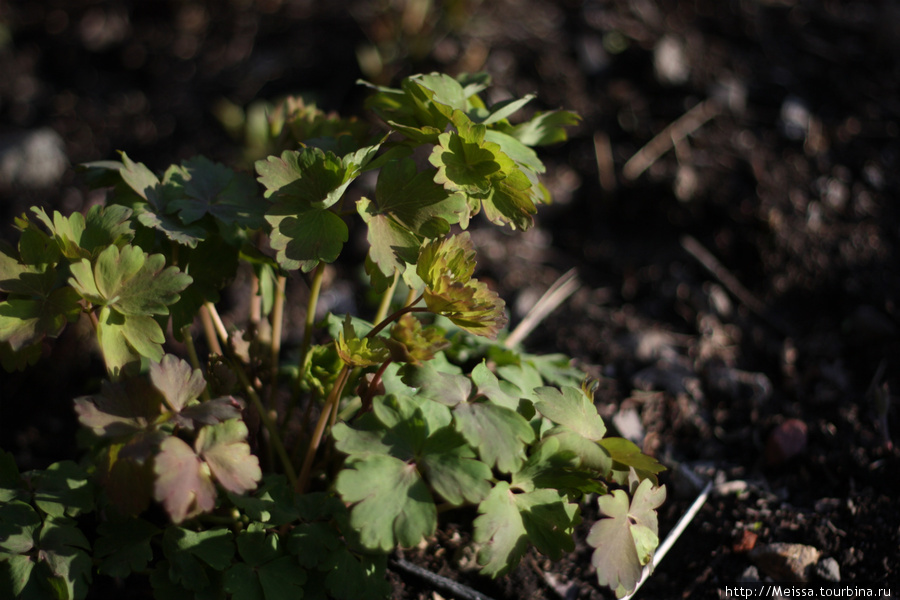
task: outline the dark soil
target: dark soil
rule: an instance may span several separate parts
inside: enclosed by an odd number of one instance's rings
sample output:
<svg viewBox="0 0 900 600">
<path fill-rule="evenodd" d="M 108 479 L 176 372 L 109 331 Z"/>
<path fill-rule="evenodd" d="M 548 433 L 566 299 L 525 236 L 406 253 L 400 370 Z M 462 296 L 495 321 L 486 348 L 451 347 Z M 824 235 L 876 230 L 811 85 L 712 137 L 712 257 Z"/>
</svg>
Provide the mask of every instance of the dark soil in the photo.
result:
<svg viewBox="0 0 900 600">
<path fill-rule="evenodd" d="M 121 2 L 0 0 L 0 138 L 4 143 L 47 126 L 60 135 L 69 163 L 114 158 L 116 149 L 157 169 L 199 153 L 226 163 L 240 160 L 240 149 L 214 118 L 214 107 L 224 98 L 240 106 L 290 93 L 308 93 L 324 108 L 358 114 L 364 92 L 353 82 L 362 77 L 388 84 L 411 72 L 485 70 L 494 77 L 496 98 L 536 92 L 535 107 L 575 109 L 584 119 L 567 144 L 546 150 L 547 183 L 558 201 L 540 212 L 534 229 L 521 236 L 476 228 L 481 273 L 508 299 L 514 326 L 541 293 L 569 268 L 576 267 L 581 287 L 526 339 L 529 351 L 566 353 L 601 381 L 596 399 L 605 418 L 667 465 L 668 500 L 659 514 L 663 539 L 709 479 L 717 484 L 705 505 L 639 593 L 642 598 L 720 598 L 725 583 L 770 575 L 759 549 L 776 542 L 805 544 L 837 562 L 841 582 L 900 584 L 900 487 L 899 410 L 879 416 L 874 399 L 900 390 L 900 178 L 900 9 L 891 1 L 845 3 L 792 0 L 598 1 L 456 0 L 418 22 L 413 7 L 424 2 L 267 0 Z M 36 370 L 0 377 L 0 446 L 14 453 L 22 470 L 77 456 L 71 397 L 103 372 L 74 328 L 62 337 Z M 587 507 L 576 554 L 556 564 L 532 554 L 508 578 L 493 582 L 478 575 L 460 549 L 468 534 L 450 516 L 433 542 L 402 557 L 496 598 L 611 598 L 597 585 L 584 537 L 595 508 Z M 0 217 L 4 224 L 34 204 L 72 212 L 98 200 L 70 168 L 44 185 L 0 180 Z M 663 135 L 663 152 L 637 174 L 630 158 L 693 108 L 709 118 L 677 136 Z M 430 585 L 398 568 L 391 573 L 396 598 L 436 598 Z M 377 47 L 384 65 L 360 68 Z M 15 239 L 15 232 L 5 224 L 0 237 Z"/>
</svg>

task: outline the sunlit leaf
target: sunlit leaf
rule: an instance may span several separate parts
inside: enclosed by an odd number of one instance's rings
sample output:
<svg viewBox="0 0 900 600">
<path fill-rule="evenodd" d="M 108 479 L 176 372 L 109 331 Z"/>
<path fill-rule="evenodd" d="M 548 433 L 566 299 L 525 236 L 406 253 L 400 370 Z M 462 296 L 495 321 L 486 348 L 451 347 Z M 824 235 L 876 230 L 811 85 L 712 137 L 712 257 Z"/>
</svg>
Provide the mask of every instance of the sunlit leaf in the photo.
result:
<svg viewBox="0 0 900 600">
<path fill-rule="evenodd" d="M 622 490 L 615 490 L 610 494 L 601 496 L 598 501 L 600 512 L 606 517 L 594 523 L 586 540 L 595 550 L 592 556 L 592 563 L 597 570 L 598 583 L 616 591 L 617 597 L 621 597 L 634 590 L 640 578 L 642 569 L 652 558 L 652 553 L 658 543 L 658 528 L 656 510 L 665 499 L 665 487 L 655 487 L 650 480 L 644 480 L 636 489 L 629 505 L 627 494 Z"/>
<path fill-rule="evenodd" d="M 398 545 L 408 547 L 415 546 L 423 537 L 433 534 L 437 524 L 436 509 L 428 488 L 417 471 L 415 464 L 409 464 L 391 456 L 375 455 L 354 461 L 337 475 L 336 488 L 345 501 L 353 504 L 350 523 L 359 533 L 361 541 L 367 548 L 388 552 Z"/>
<path fill-rule="evenodd" d="M 552 387 L 542 387 L 535 390 L 539 400 L 535 405 L 536 410 L 555 423 L 562 425 L 587 439 L 597 441 L 601 440 L 606 432 L 606 427 L 593 402 L 582 390 L 568 386 L 560 389 Z"/>
</svg>

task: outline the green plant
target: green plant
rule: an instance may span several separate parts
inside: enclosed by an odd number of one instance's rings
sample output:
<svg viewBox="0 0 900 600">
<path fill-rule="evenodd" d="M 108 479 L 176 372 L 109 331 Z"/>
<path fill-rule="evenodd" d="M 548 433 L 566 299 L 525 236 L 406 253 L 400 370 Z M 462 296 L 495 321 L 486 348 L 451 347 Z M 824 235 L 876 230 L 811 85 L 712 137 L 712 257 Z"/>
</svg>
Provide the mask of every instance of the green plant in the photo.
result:
<svg viewBox="0 0 900 600">
<path fill-rule="evenodd" d="M 535 356 L 495 341 L 506 325 L 503 301 L 475 277 L 475 251 L 465 228 L 480 211 L 493 223 L 525 230 L 548 191 L 537 180 L 544 167 L 532 147 L 561 141 L 577 116 L 564 111 L 545 112 L 514 126 L 509 120 L 531 97 L 486 106 L 478 95 L 489 84 L 486 76 L 417 75 L 404 80 L 400 89 L 377 88 L 368 105 L 390 129 L 372 141 L 363 127 L 293 100 L 274 112 L 265 146 L 276 152 L 254 164 L 263 200 L 252 177 L 201 157 L 170 167 L 159 176 L 128 157 L 84 166 L 90 185 L 110 188 L 107 204 L 69 217 L 36 209 L 15 221 L 21 235 L 17 248 L 0 249 L 0 357 L 8 370 L 37 362 L 43 344 L 78 318 L 89 319 L 109 375 L 100 388 L 73 401 L 87 446 L 85 460 L 20 474 L 10 454 L 0 453 L 0 581 L 4 594 L 24 598 L 84 598 L 95 574 L 120 578 L 147 575 L 158 598 L 377 598 L 390 593 L 384 578 L 388 554 L 399 546 L 413 546 L 436 531 L 439 513 L 462 506 L 478 507 L 472 534 L 482 572 L 497 577 L 515 566 L 529 545 L 554 559 L 573 549 L 581 502 L 596 496 L 604 516 L 589 533 L 599 580 L 621 595 L 632 589 L 657 544 L 656 510 L 665 496 L 655 477 L 662 467 L 624 439 L 610 438 L 592 400 L 591 387 L 564 356 Z M 371 287 L 383 298 L 370 323 L 350 314 L 314 322 L 326 267 L 340 256 L 354 212 L 365 226 L 369 247 L 364 266 Z M 294 354 L 281 348 L 286 276 L 299 271 L 310 285 L 304 338 Z M 214 306 L 241 267 L 253 272 L 252 307 L 243 330 L 225 328 Z M 367 172 L 377 176 L 373 188 L 350 204 L 347 188 Z M 187 360 L 165 351 L 169 325 Z M 195 347 L 193 323 L 204 323 L 205 353 Z M 267 238 L 275 258 L 261 251 Z"/>
</svg>

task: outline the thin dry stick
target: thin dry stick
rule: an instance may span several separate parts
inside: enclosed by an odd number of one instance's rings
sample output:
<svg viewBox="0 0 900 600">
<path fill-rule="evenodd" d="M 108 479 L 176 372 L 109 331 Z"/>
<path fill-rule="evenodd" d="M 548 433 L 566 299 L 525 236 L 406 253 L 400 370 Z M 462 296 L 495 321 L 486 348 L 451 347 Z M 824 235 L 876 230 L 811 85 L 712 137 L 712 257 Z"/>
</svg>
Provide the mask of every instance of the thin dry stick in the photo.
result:
<svg viewBox="0 0 900 600">
<path fill-rule="evenodd" d="M 229 337 L 227 330 L 214 304 L 208 301 L 204 303 L 204 307 L 213 323 L 215 331 L 222 343 L 227 345 Z"/>
<path fill-rule="evenodd" d="M 580 283 L 577 278 L 576 269 L 572 268 L 554 282 L 529 311 L 523 319 L 505 340 L 504 344 L 507 348 L 511 348 L 525 339 L 543 319 L 550 314 L 580 287 Z"/>
<path fill-rule="evenodd" d="M 657 549 L 654 555 L 652 562 L 644 567 L 640 579 L 637 583 L 635 589 L 628 595 L 621 600 L 631 600 L 653 571 L 658 565 L 699 511 L 707 499 L 709 494 L 712 489 L 712 482 L 709 481 L 688 510 L 681 518 L 664 541 Z"/>
<path fill-rule="evenodd" d="M 726 268 L 698 241 L 691 236 L 686 235 L 681 238 L 681 246 L 696 259 L 741 303 L 775 329 L 784 334 L 788 333 L 787 327 L 767 313 L 765 305 L 760 301 Z"/>
<path fill-rule="evenodd" d="M 676 143 L 692 133 L 720 112 L 718 104 L 710 99 L 699 103 L 665 128 L 626 162 L 623 168 L 622 175 L 628 179 L 632 180 L 638 177 Z"/>
<path fill-rule="evenodd" d="M 616 186 L 616 181 L 613 154 L 609 137 L 605 133 L 598 131 L 593 138 L 599 183 L 604 191 L 611 192 L 615 190 Z"/>
<path fill-rule="evenodd" d="M 277 376 L 283 326 L 285 295 L 286 277 L 282 275 L 277 278 L 272 314 L 271 353 L 271 378 L 273 390 L 274 390 Z"/>
<path fill-rule="evenodd" d="M 205 337 L 210 350 L 214 354 L 220 356 L 223 354 L 221 344 L 220 346 L 216 333 L 216 329 L 211 314 L 205 305 L 200 310 L 201 321 L 203 328 Z"/>
</svg>

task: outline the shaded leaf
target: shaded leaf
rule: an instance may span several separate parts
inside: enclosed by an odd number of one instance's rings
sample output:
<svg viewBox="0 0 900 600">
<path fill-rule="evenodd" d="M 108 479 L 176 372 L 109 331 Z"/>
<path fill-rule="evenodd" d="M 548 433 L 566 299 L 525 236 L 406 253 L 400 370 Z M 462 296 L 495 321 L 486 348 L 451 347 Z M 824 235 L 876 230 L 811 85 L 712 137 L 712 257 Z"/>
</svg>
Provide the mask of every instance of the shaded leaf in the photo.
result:
<svg viewBox="0 0 900 600">
<path fill-rule="evenodd" d="M 462 375 L 442 372 L 437 370 L 431 363 L 424 363 L 419 365 L 409 365 L 404 367 L 402 371 L 402 381 L 410 386 L 417 389 L 419 395 L 451 407 L 468 400 L 472 389 L 471 379 Z"/>
<path fill-rule="evenodd" d="M 50 582 L 64 598 L 80 599 L 86 597 L 92 577 L 92 562 L 89 554 L 90 544 L 83 534 L 75 525 L 74 521 L 66 517 L 48 517 L 41 530 L 40 537 L 38 559 L 49 567 L 51 578 Z"/>
<path fill-rule="evenodd" d="M 243 227 L 260 228 L 264 222 L 262 204 L 257 200 L 255 182 L 249 175 L 236 172 L 221 164 L 215 163 L 204 157 L 200 156 L 184 161 L 176 176 L 183 188 L 184 196 L 173 200 L 167 205 L 167 210 L 171 212 L 177 211 L 183 224 L 190 224 L 199 220 L 208 214 L 227 225 L 236 224 Z"/>
<path fill-rule="evenodd" d="M 93 488 L 85 471 L 75 463 L 71 461 L 61 461 L 51 465 L 44 470 L 32 472 L 31 477 L 34 490 L 34 502 L 36 506 L 49 515 L 59 517 L 66 515 L 74 517 L 82 513 L 89 512 L 93 509 L 94 497 Z"/>
<path fill-rule="evenodd" d="M 176 411 L 180 411 L 192 400 L 198 398 L 205 389 L 206 383 L 202 374 L 199 369 L 194 369 L 185 361 L 173 355 L 166 354 L 160 362 L 151 364 L 149 368 L 149 374 L 150 380 L 155 388 L 160 391 L 167 401 L 168 406 Z"/>
<path fill-rule="evenodd" d="M 154 463 L 156 478 L 154 485 L 154 497 L 162 503 L 173 522 L 180 523 L 186 519 L 211 510 L 215 507 L 216 491 L 210 476 L 210 468 L 201 460 L 190 446 L 177 437 L 171 436 L 163 441 Z"/>
<path fill-rule="evenodd" d="M 94 545 L 95 558 L 100 561 L 98 569 L 101 573 L 114 577 L 124 578 L 131 574 L 144 571 L 153 557 L 153 551 L 150 543 L 152 538 L 161 532 L 157 527 L 142 519 L 132 518 L 125 521 L 106 521 L 98 527 L 99 536 Z"/>
</svg>

